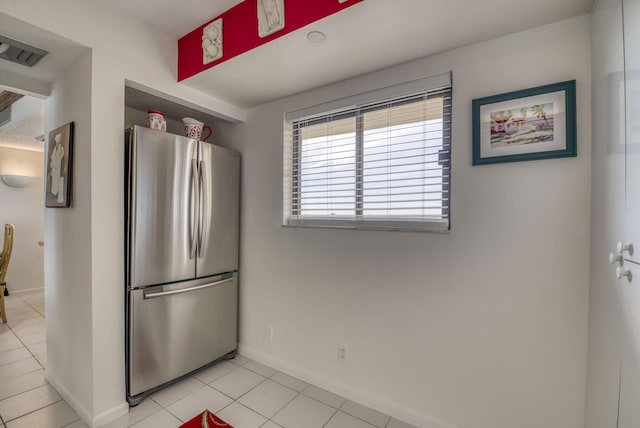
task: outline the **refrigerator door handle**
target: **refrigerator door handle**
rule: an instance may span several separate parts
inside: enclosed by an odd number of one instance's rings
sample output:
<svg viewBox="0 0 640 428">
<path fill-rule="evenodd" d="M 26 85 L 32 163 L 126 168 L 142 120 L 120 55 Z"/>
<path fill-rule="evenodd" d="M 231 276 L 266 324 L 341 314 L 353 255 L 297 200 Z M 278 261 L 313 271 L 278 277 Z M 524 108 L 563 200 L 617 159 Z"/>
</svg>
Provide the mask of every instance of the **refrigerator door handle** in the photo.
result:
<svg viewBox="0 0 640 428">
<path fill-rule="evenodd" d="M 198 233 L 199 223 L 196 216 L 199 215 L 199 198 L 196 193 L 197 185 L 197 176 L 198 164 L 196 159 L 192 159 L 191 164 L 191 180 L 190 197 L 189 210 L 190 208 L 189 217 L 190 241 L 190 260 L 196 257 L 197 246 L 196 233 Z"/>
<path fill-rule="evenodd" d="M 208 188 L 207 183 L 207 177 L 206 164 L 204 161 L 200 161 L 199 166 L 199 186 L 200 196 L 199 200 L 200 206 L 198 224 L 199 222 L 198 247 L 198 257 L 202 258 L 204 253 L 203 244 L 207 238 L 206 233 L 207 235 L 208 224 L 205 224 L 206 212 L 208 202 L 207 197 Z"/>
<path fill-rule="evenodd" d="M 151 293 L 147 294 L 145 293 L 143 299 L 149 299 L 156 298 L 166 296 L 180 294 L 204 289 L 209 288 L 227 283 L 232 281 L 236 278 L 232 275 L 231 277 L 218 281 L 211 283 L 201 285 L 184 289 L 162 292 Z"/>
</svg>

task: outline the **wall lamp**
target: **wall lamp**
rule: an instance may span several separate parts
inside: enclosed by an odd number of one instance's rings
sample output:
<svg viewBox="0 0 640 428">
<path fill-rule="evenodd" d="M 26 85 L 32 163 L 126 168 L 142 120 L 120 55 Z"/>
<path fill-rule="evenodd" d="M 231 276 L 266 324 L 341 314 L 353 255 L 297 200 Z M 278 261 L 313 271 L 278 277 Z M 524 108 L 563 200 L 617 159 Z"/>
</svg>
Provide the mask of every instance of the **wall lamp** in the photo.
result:
<svg viewBox="0 0 640 428">
<path fill-rule="evenodd" d="M 1 180 L 8 186 L 11 187 L 20 188 L 28 186 L 32 182 L 33 178 L 28 176 L 20 175 L 0 175 Z"/>
</svg>

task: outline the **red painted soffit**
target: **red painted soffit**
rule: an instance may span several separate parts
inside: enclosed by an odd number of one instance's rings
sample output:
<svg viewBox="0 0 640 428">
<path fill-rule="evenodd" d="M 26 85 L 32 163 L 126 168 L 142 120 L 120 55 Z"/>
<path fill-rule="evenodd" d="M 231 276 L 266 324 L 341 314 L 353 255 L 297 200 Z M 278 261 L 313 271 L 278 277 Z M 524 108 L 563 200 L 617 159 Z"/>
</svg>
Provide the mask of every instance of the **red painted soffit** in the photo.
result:
<svg viewBox="0 0 640 428">
<path fill-rule="evenodd" d="M 212 20 L 204 24 L 178 40 L 178 81 L 184 80 L 212 67 L 321 19 L 327 17 L 364 0 L 350 0 L 340 4 L 338 0 L 285 0 L 285 27 L 281 30 L 264 38 L 258 36 L 257 0 L 245 0 Z M 219 18 L 223 18 L 223 56 L 219 59 L 208 64 L 203 64 L 202 41 L 202 32 L 204 27 Z"/>
</svg>

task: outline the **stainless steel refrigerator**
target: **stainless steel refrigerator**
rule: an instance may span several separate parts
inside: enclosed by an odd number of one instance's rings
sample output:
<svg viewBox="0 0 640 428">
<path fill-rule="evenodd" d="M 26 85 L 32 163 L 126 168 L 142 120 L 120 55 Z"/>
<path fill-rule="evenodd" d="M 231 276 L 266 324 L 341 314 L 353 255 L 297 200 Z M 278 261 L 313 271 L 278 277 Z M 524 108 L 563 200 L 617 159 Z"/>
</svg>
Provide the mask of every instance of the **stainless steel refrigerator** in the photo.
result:
<svg viewBox="0 0 640 428">
<path fill-rule="evenodd" d="M 126 314 L 127 341 L 126 345 L 127 399 L 131 405 L 136 405 L 149 394 L 179 378 L 220 359 L 233 357 L 237 348 L 239 188 L 240 157 L 238 153 L 209 143 L 146 128 L 136 126 L 126 131 L 125 194 Z"/>
</svg>

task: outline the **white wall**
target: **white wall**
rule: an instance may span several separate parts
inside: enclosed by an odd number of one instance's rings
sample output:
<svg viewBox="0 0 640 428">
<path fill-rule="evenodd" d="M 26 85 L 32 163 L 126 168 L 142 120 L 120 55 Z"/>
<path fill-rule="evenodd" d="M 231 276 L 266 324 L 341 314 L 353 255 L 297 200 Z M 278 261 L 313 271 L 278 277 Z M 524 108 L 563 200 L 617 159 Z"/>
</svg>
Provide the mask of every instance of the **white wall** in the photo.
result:
<svg viewBox="0 0 640 428">
<path fill-rule="evenodd" d="M 33 177 L 32 181 L 28 186 L 21 188 L 12 188 L 0 181 L 0 229 L 3 234 L 5 223 L 12 223 L 16 227 L 11 261 L 6 280 L 8 289 L 12 293 L 27 290 L 40 288 L 44 287 L 44 271 L 43 248 L 37 244 L 44 239 L 43 229 L 44 225 L 43 212 L 44 208 L 43 187 L 43 152 L 38 152 L 6 148 L 0 148 L 0 174 L 15 174 Z"/>
<path fill-rule="evenodd" d="M 624 69 L 622 24 L 622 5 L 620 0 L 600 0 L 592 15 L 592 71 L 593 93 L 592 130 L 593 136 L 592 197 L 592 250 L 589 325 L 589 361 L 586 415 L 585 427 L 590 428 L 612 428 L 617 426 L 621 351 L 620 345 L 623 341 L 621 292 L 619 288 L 625 285 L 613 276 L 614 269 L 606 258 L 608 251 L 612 251 L 616 239 L 622 239 L 624 227 L 623 209 L 625 197 L 625 161 L 624 150 L 612 151 L 612 147 L 624 147 L 624 136 L 621 132 L 614 136 L 609 125 L 610 93 L 610 76 L 621 75 Z"/>
<path fill-rule="evenodd" d="M 93 323 L 92 300 L 92 243 L 91 144 L 91 84 L 92 54 L 88 52 L 68 68 L 52 85 L 51 95 L 46 101 L 45 130 L 51 130 L 71 121 L 75 123 L 72 165 L 72 208 L 45 208 L 45 294 L 47 337 L 47 366 L 46 377 L 83 418 L 87 419 L 94 411 L 94 376 L 92 340 Z"/>
<path fill-rule="evenodd" d="M 583 426 L 587 338 L 590 223 L 590 50 L 588 17 L 582 17 L 429 57 L 263 105 L 248 111 L 246 122 L 235 131 L 243 157 L 240 323 L 241 351 L 267 364 L 422 427 L 525 428 L 577 428 Z M 441 234 L 285 228 L 281 226 L 283 113 L 345 96 L 447 71 L 453 70 L 452 232 Z M 578 131 L 578 157 L 471 167 L 471 99 L 571 79 L 577 79 Z M 337 344 L 347 344 L 349 363 L 337 362 Z M 266 324 L 274 326 L 274 342 L 267 340 Z"/>
</svg>

